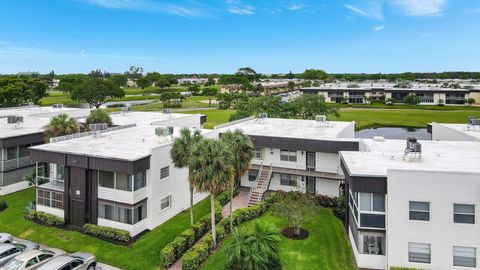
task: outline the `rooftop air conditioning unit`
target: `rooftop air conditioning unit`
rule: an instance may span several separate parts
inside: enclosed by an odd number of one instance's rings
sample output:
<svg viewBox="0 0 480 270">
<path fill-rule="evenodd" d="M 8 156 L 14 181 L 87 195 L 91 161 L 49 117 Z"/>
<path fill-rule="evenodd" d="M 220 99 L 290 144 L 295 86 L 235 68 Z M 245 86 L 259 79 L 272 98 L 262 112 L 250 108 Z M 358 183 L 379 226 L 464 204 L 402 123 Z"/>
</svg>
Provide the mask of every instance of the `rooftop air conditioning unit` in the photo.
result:
<svg viewBox="0 0 480 270">
<path fill-rule="evenodd" d="M 121 111 L 122 115 L 124 115 L 129 111 L 129 107 L 127 106 L 123 106 Z"/>
<path fill-rule="evenodd" d="M 105 131 L 108 127 L 107 123 L 94 123 L 89 125 L 89 130 L 94 133 L 95 136 L 99 136 L 104 129 Z"/>
<path fill-rule="evenodd" d="M 422 150 L 422 146 L 421 143 L 418 142 L 416 138 L 408 138 L 406 142 L 406 147 L 404 153 L 404 157 L 411 156 L 409 157 L 420 158 L 421 156 Z"/>
<path fill-rule="evenodd" d="M 171 116 L 172 112 L 172 109 L 170 108 L 164 108 L 163 110 L 163 114 L 170 116 Z"/>
<path fill-rule="evenodd" d="M 320 127 L 324 126 L 328 126 L 327 119 L 326 115 L 316 115 L 315 118 L 315 125 Z"/>
<path fill-rule="evenodd" d="M 64 108 L 63 104 L 53 104 L 53 108 L 56 109 L 63 109 Z"/>
<path fill-rule="evenodd" d="M 11 115 L 6 117 L 7 119 L 7 123 L 9 127 L 14 128 L 21 127 L 23 126 L 24 118 L 23 116 L 13 116 Z"/>
<path fill-rule="evenodd" d="M 168 137 L 171 137 L 173 140 L 174 127 L 170 126 L 166 126 L 168 127 L 159 127 L 155 128 L 155 136 L 156 134 L 159 138 L 163 138 L 167 140 L 168 140 Z"/>
</svg>

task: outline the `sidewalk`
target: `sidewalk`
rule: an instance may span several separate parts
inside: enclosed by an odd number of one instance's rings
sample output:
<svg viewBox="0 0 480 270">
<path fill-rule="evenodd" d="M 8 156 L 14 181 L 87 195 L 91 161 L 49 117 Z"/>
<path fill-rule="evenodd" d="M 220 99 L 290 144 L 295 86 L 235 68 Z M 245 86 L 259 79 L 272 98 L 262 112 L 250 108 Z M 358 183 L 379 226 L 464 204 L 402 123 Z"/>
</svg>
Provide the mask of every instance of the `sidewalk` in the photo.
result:
<svg viewBox="0 0 480 270">
<path fill-rule="evenodd" d="M 96 270 L 123 270 L 112 266 L 101 263 L 97 261 L 97 265 Z M 28 241 L 30 240 L 26 240 L 16 237 L 12 236 L 13 240 L 13 241 L 18 242 L 24 241 Z M 43 249 L 49 249 L 49 247 L 40 244 L 40 248 Z"/>
</svg>

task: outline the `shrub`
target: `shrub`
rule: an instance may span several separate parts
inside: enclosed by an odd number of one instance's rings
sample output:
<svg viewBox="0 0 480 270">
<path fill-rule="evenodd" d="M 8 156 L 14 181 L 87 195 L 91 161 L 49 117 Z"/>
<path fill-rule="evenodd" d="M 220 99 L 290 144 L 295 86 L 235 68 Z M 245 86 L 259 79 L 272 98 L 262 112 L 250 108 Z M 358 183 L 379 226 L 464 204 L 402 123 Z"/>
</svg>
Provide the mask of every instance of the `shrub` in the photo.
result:
<svg viewBox="0 0 480 270">
<path fill-rule="evenodd" d="M 51 226 L 62 226 L 65 224 L 64 219 L 61 218 L 54 215 L 39 211 L 33 210 L 27 214 L 27 218 L 30 220 L 35 221 Z"/>
<path fill-rule="evenodd" d="M 190 250 L 182 257 L 182 270 L 191 270 L 198 269 L 201 263 L 207 259 L 210 254 L 213 250 L 214 246 L 213 245 L 213 239 L 211 235 L 212 234 L 208 234 L 201 240 Z"/>
<path fill-rule="evenodd" d="M 8 206 L 6 202 L 4 201 L 0 201 L 0 212 L 4 211 Z"/>
<path fill-rule="evenodd" d="M 316 203 L 316 204 L 322 207 L 330 208 L 334 208 L 337 207 L 337 197 L 333 197 L 324 195 L 318 195 L 315 197 Z"/>
<path fill-rule="evenodd" d="M 223 192 L 216 197 L 216 201 L 222 206 L 226 205 L 230 200 L 230 190 Z M 238 195 L 239 192 L 237 188 L 235 188 L 234 191 L 234 198 L 237 194 Z"/>
<path fill-rule="evenodd" d="M 342 195 L 336 198 L 336 206 L 333 210 L 334 215 L 341 220 L 344 220 L 345 218 L 346 213 L 345 202 L 345 195 Z"/>
<path fill-rule="evenodd" d="M 181 237 L 185 238 L 187 242 L 186 242 L 188 246 L 192 246 L 195 242 L 196 240 L 195 236 L 195 232 L 191 228 L 184 231 L 180 234 L 180 238 Z"/>
<path fill-rule="evenodd" d="M 165 268 L 167 268 L 174 264 L 177 258 L 176 257 L 175 249 L 173 243 L 172 245 L 172 242 L 168 244 L 161 250 L 160 255 L 160 261 L 161 265 Z"/>
<path fill-rule="evenodd" d="M 82 230 L 87 234 L 88 234 L 101 238 L 120 241 L 123 242 L 129 242 L 131 239 L 130 234 L 128 231 L 104 226 L 101 226 L 93 224 L 88 224 L 88 223 L 83 225 Z"/>
</svg>

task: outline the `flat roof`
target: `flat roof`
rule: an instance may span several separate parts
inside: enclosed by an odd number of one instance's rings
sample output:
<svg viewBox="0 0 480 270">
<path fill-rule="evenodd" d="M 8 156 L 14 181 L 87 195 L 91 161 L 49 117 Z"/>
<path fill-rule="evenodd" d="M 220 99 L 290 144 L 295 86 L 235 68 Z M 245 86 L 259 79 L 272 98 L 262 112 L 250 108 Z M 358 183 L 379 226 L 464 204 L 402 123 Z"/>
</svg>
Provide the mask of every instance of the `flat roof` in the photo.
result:
<svg viewBox="0 0 480 270">
<path fill-rule="evenodd" d="M 47 125 L 52 117 L 61 113 L 65 113 L 73 117 L 84 117 L 88 115 L 90 111 L 89 109 L 69 108 L 65 108 L 59 109 L 51 107 L 20 107 L 16 108 L 0 109 L 0 138 L 8 138 L 43 132 L 43 127 Z M 24 119 L 23 124 L 15 125 L 9 125 L 7 122 L 7 116 L 23 116 Z"/>
<path fill-rule="evenodd" d="M 124 115 L 120 114 L 112 115 L 112 121 L 114 125 L 138 124 L 136 126 L 113 131 L 106 132 L 99 135 L 93 135 L 46 144 L 32 147 L 32 149 L 54 152 L 78 155 L 83 155 L 95 157 L 133 161 L 149 156 L 152 149 L 164 146 L 172 143 L 172 139 L 159 138 L 155 133 L 155 129 L 161 125 L 161 121 L 167 121 L 171 119 L 178 119 L 193 116 L 190 114 L 176 114 L 166 115 L 161 113 L 149 112 L 131 112 Z M 181 127 L 175 127 L 173 137 L 179 136 Z M 201 133 L 209 133 L 205 129 Z"/>
<path fill-rule="evenodd" d="M 406 140 L 392 140 L 376 141 L 372 139 L 361 139 L 360 143 L 362 151 L 358 152 L 341 151 L 341 156 L 349 172 L 353 176 L 369 176 L 386 177 L 388 169 L 400 169 L 414 171 L 436 171 L 445 172 L 450 171 L 480 173 L 480 143 L 476 142 L 450 141 L 419 141 L 422 145 L 422 151 L 421 158 L 417 159 L 411 158 L 408 162 L 404 158 L 404 151 L 406 147 Z"/>
<path fill-rule="evenodd" d="M 446 127 L 461 133 L 463 133 L 472 137 L 479 141 L 480 141 L 480 126 L 472 127 L 468 127 L 467 124 L 458 124 L 440 123 L 436 123 L 434 124 L 440 125 L 444 127 Z"/>
<path fill-rule="evenodd" d="M 352 125 L 356 122 L 327 121 L 328 125 L 326 126 L 321 126 L 317 125 L 315 120 L 284 119 L 276 118 L 269 118 L 264 121 L 257 119 L 253 119 L 241 122 L 217 129 L 218 131 L 223 132 L 230 130 L 241 129 L 246 135 L 278 137 L 288 138 L 322 140 L 337 140 L 356 141 L 354 133 L 350 134 L 352 137 L 342 134 L 342 133 L 348 126 Z"/>
</svg>

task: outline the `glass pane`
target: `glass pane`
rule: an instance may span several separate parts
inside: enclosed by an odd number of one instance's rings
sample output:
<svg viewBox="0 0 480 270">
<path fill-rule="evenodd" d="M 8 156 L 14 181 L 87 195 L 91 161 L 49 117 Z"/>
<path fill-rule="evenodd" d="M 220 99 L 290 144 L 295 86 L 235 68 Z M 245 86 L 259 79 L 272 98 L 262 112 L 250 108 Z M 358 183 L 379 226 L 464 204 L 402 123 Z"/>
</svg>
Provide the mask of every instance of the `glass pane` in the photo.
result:
<svg viewBox="0 0 480 270">
<path fill-rule="evenodd" d="M 114 173 L 110 172 L 103 171 L 99 171 L 99 186 L 109 188 L 114 188 Z"/>
<path fill-rule="evenodd" d="M 134 190 L 137 190 L 142 188 L 145 187 L 146 183 L 145 178 L 145 173 L 143 172 L 139 172 L 134 175 Z"/>
<path fill-rule="evenodd" d="M 21 145 L 23 146 L 19 146 L 19 157 L 24 157 L 29 156 L 29 152 L 28 149 L 29 145 Z"/>
<path fill-rule="evenodd" d="M 7 148 L 7 152 L 6 154 L 7 160 L 16 159 L 17 157 L 17 147 L 15 146 L 16 147 L 11 147 Z"/>
<path fill-rule="evenodd" d="M 132 191 L 132 189 L 131 178 L 126 175 L 127 174 L 116 173 L 116 189 L 127 191 Z"/>
<path fill-rule="evenodd" d="M 414 243 L 409 243 L 409 261 L 412 262 L 426 263 L 430 263 L 430 245 L 428 244 Z"/>
<path fill-rule="evenodd" d="M 385 243 L 385 239 L 384 237 L 376 236 L 363 236 L 363 254 L 384 255 L 385 255 L 384 248 Z"/>
<path fill-rule="evenodd" d="M 457 223 L 475 224 L 475 217 L 474 215 L 466 214 L 454 214 L 454 222 Z"/>
<path fill-rule="evenodd" d="M 56 179 L 60 180 L 64 180 L 64 178 L 65 166 L 61 164 L 57 164 L 56 167 Z"/>
<path fill-rule="evenodd" d="M 427 202 L 421 202 L 411 201 L 410 203 L 409 201 L 410 210 L 416 210 L 425 211 L 429 211 L 429 203 Z"/>
<path fill-rule="evenodd" d="M 381 194 L 373 194 L 373 211 L 384 212 L 385 212 L 385 195 Z"/>
<path fill-rule="evenodd" d="M 457 213 L 465 213 L 474 214 L 475 212 L 475 207 L 474 205 L 462 204 L 454 204 L 454 212 Z"/>
<path fill-rule="evenodd" d="M 360 193 L 360 210 L 367 211 L 372 211 L 371 204 L 371 198 L 372 194 L 370 193 Z"/>
<path fill-rule="evenodd" d="M 414 211 L 410 211 L 409 214 L 409 218 L 410 220 L 414 220 L 429 221 L 429 212 L 422 212 Z"/>
</svg>

